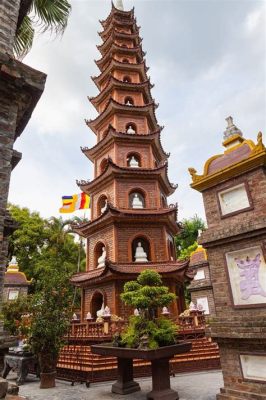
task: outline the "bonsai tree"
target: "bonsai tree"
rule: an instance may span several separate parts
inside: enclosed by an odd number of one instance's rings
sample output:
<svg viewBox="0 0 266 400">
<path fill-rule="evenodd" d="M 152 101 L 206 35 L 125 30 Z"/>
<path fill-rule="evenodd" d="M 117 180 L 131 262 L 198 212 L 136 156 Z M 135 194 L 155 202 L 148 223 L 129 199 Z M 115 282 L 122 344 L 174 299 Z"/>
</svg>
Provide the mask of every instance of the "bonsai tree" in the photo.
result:
<svg viewBox="0 0 266 400">
<path fill-rule="evenodd" d="M 177 327 L 173 322 L 163 317 L 158 317 L 158 309 L 169 305 L 176 297 L 173 293 L 169 293 L 168 287 L 164 286 L 160 275 L 155 271 L 147 269 L 140 274 L 136 281 L 127 282 L 124 286 L 124 293 L 120 295 L 122 300 L 127 305 L 131 306 L 138 310 L 139 315 L 132 316 L 129 320 L 129 325 L 126 331 L 122 334 L 121 345 L 136 348 L 145 348 L 154 349 L 162 346 L 171 345 L 176 343 Z"/>
</svg>

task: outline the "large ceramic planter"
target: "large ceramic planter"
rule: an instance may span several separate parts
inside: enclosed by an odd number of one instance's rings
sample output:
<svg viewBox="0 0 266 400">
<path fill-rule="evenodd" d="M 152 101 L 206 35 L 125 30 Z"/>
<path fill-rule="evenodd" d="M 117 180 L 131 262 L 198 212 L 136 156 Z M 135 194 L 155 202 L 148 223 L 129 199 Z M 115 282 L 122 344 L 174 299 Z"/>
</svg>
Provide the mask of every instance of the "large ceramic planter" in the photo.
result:
<svg viewBox="0 0 266 400">
<path fill-rule="evenodd" d="M 127 394 L 140 390 L 140 386 L 133 378 L 133 359 L 142 359 L 147 361 L 151 361 L 152 373 L 152 391 L 146 395 L 148 400 L 175 400 L 179 399 L 178 393 L 170 388 L 170 382 L 169 360 L 176 354 L 185 353 L 191 350 L 191 343 L 187 342 L 169 346 L 162 347 L 155 350 L 142 350 L 126 348 L 114 347 L 109 343 L 101 345 L 95 345 L 91 346 L 92 353 L 108 356 L 117 357 L 118 365 L 118 372 L 117 381 L 112 386 L 112 393 Z"/>
<path fill-rule="evenodd" d="M 43 389 L 51 388 L 55 387 L 56 370 L 52 372 L 46 372 L 48 373 L 42 372 L 40 374 L 40 388 Z"/>
</svg>

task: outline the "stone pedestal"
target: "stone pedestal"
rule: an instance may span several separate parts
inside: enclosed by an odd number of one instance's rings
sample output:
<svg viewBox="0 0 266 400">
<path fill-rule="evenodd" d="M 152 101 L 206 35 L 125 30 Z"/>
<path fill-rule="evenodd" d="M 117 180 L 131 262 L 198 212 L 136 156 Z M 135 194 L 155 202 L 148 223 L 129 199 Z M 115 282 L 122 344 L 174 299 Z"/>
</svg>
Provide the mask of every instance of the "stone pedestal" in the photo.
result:
<svg viewBox="0 0 266 400">
<path fill-rule="evenodd" d="M 117 374 L 118 378 L 116 382 L 112 385 L 112 391 L 113 393 L 122 394 L 127 394 L 135 392 L 140 390 L 140 387 L 138 383 L 134 381 L 133 376 L 133 359 L 128 359 L 118 358 L 118 369 Z"/>
</svg>

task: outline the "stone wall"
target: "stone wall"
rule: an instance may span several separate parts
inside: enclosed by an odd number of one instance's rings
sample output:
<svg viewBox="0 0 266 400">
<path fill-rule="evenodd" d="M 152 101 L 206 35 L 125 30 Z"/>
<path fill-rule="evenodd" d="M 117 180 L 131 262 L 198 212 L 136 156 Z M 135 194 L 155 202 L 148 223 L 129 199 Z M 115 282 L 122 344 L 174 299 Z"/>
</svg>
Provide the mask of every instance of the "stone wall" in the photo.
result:
<svg viewBox="0 0 266 400">
<path fill-rule="evenodd" d="M 20 4 L 20 0 L 1 0 L 0 5 L 0 52 L 3 53 L 13 54 L 12 50 L 14 39 L 15 34 L 17 26 L 17 21 L 19 12 Z"/>
</svg>

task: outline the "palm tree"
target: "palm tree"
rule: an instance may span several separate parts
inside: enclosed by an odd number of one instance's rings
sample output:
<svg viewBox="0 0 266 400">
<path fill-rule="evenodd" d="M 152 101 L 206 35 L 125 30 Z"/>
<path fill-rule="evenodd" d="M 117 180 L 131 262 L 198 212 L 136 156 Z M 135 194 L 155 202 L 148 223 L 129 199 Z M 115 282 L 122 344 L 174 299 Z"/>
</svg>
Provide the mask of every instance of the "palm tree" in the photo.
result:
<svg viewBox="0 0 266 400">
<path fill-rule="evenodd" d="M 68 18 L 71 10 L 71 6 L 68 0 L 21 0 L 17 26 L 16 37 L 14 43 L 13 50 L 16 57 L 21 58 L 25 56 L 29 51 L 31 49 L 36 27 L 42 32 L 49 31 L 57 35 L 63 33 L 67 25 Z"/>
</svg>

